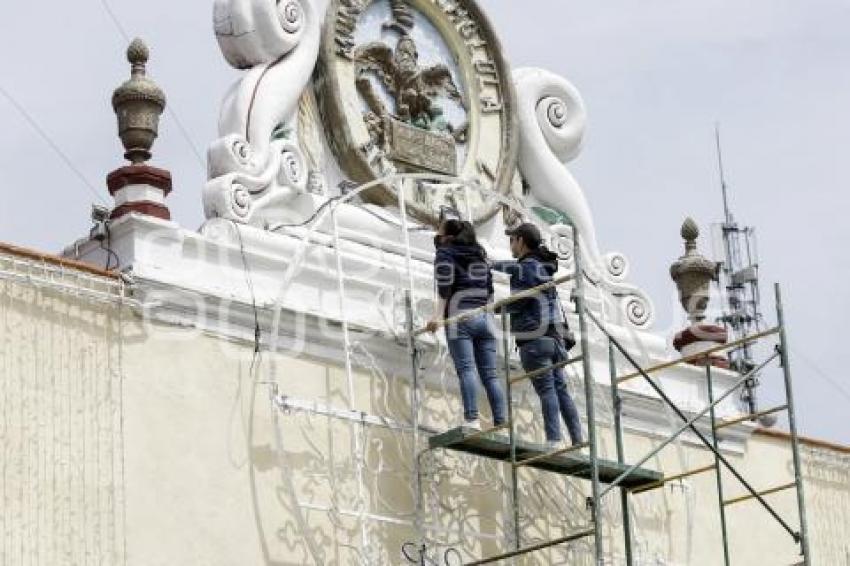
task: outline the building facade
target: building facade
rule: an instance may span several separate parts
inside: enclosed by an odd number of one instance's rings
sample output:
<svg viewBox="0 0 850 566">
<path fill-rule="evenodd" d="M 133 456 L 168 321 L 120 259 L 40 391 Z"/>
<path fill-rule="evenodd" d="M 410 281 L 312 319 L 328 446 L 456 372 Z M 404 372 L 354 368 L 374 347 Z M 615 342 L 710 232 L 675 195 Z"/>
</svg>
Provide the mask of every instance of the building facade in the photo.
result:
<svg viewBox="0 0 850 566">
<path fill-rule="evenodd" d="M 127 50 L 132 73 L 113 98 L 129 163 L 108 176 L 114 209 L 94 214 L 95 229 L 56 256 L 0 245 L 0 455 L 0 564 L 165 566 L 462 564 L 583 531 L 597 518 L 601 554 L 587 537 L 516 557 L 518 564 L 724 565 L 721 508 L 724 512 L 731 564 L 850 565 L 850 450 L 809 439 L 798 442 L 808 521 L 808 557 L 800 556 L 801 521 L 795 483 L 794 436 L 754 425 L 734 391 L 743 376 L 723 366 L 723 337 L 702 327 L 711 268 L 696 252 L 697 227 L 685 224 L 686 252 L 673 271 L 692 324 L 675 340 L 686 364 L 655 329 L 651 298 L 628 281 L 628 261 L 622 253 L 600 251 L 589 205 L 566 164 L 579 153 L 586 120 L 581 96 L 568 81 L 539 69 L 510 69 L 487 17 L 473 0 L 216 0 L 214 29 L 226 61 L 246 73 L 224 99 L 219 137 L 209 148 L 209 182 L 200 192 L 208 222 L 198 231 L 182 228 L 167 209 L 171 174 L 147 164 L 166 97 L 147 75 L 148 48 L 138 40 Z M 457 426 L 461 414 L 457 380 L 441 334 L 410 337 L 433 312 L 433 228 L 447 214 L 471 221 L 492 258 L 510 258 L 503 231 L 523 221 L 536 223 L 559 258 L 560 275 L 577 274 L 584 287 L 572 302 L 576 278 L 560 286 L 562 302 L 574 330 L 584 312 L 601 322 L 582 333 L 584 362 L 568 367 L 569 385 L 584 416 L 590 392 L 599 458 L 617 463 L 617 417 L 621 417 L 625 467 L 658 450 L 642 467 L 665 476 L 653 489 L 627 495 L 630 527 L 626 529 L 620 490 L 611 491 L 591 510 L 592 486 L 580 477 L 521 467 L 513 490 L 510 463 L 428 446 L 432 438 Z M 543 443 L 537 398 L 528 382 L 513 389 L 516 433 L 525 443 Z M 620 411 L 612 401 L 612 382 L 635 369 L 611 342 L 615 340 L 644 368 L 666 364 L 650 381 L 637 377 L 620 385 Z M 715 439 L 717 452 L 759 491 L 782 488 L 754 501 L 730 471 L 721 465 L 719 498 L 716 456 L 701 437 Z M 509 343 L 500 358 L 515 375 L 520 363 Z M 727 425 L 715 430 L 706 408 L 717 398 L 716 419 Z M 496 277 L 496 298 L 509 296 L 508 280 Z"/>
</svg>

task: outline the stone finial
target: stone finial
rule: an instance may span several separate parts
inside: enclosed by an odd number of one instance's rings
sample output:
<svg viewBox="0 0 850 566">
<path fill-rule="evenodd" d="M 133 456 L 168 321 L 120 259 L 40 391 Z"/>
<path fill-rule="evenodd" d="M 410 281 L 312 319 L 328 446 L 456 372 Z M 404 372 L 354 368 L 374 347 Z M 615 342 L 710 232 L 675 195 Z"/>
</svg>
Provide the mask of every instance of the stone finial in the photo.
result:
<svg viewBox="0 0 850 566">
<path fill-rule="evenodd" d="M 699 254 L 697 247 L 697 239 L 700 233 L 699 228 L 695 221 L 689 217 L 684 222 L 681 229 L 681 235 L 685 241 L 685 254 L 671 266 L 671 276 L 678 287 L 681 303 L 693 324 L 704 320 L 710 292 L 710 282 L 714 279 L 716 271 L 715 263 Z"/>
<path fill-rule="evenodd" d="M 114 91 L 112 103 L 118 119 L 119 135 L 126 150 L 125 157 L 134 164 L 142 164 L 151 158 L 151 149 L 158 134 L 159 120 L 166 106 L 166 96 L 157 84 L 146 76 L 146 65 L 149 59 L 149 50 L 143 40 L 136 38 L 127 49 L 127 58 L 131 65 L 131 78 Z"/>
<path fill-rule="evenodd" d="M 108 189 L 116 202 L 110 217 L 115 220 L 131 213 L 169 220 L 171 215 L 164 201 L 172 189 L 172 180 L 170 172 L 150 166 L 146 163 L 151 157 L 151 149 L 158 134 L 159 120 L 166 106 L 166 95 L 147 75 L 146 65 L 150 55 L 147 45 L 140 39 L 134 39 L 126 51 L 127 60 L 131 65 L 131 78 L 114 91 L 112 102 L 118 121 L 119 135 L 126 150 L 125 157 L 132 163 L 110 173 L 107 178 Z"/>
<path fill-rule="evenodd" d="M 727 331 L 722 327 L 703 323 L 710 296 L 710 283 L 716 276 L 716 266 L 714 262 L 702 256 L 698 251 L 697 242 L 700 232 L 698 224 L 689 216 L 683 223 L 680 233 L 685 242 L 685 254 L 671 265 L 670 273 L 678 289 L 681 303 L 688 315 L 690 323 L 689 327 L 676 334 L 673 343 L 674 347 L 685 356 L 694 355 L 728 341 Z M 690 363 L 694 365 L 710 365 L 718 367 L 729 368 L 728 360 L 724 356 L 715 354 L 693 359 Z"/>
</svg>

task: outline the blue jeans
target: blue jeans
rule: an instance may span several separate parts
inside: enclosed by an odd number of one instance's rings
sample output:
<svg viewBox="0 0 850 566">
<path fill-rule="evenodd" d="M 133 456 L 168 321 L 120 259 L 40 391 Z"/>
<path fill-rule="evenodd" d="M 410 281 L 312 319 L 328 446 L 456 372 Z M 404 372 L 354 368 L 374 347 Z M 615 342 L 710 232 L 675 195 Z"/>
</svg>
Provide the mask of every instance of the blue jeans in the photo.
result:
<svg viewBox="0 0 850 566">
<path fill-rule="evenodd" d="M 558 441 L 562 440 L 560 417 L 564 419 L 568 432 L 573 444 L 582 443 L 582 429 L 579 415 L 575 405 L 568 392 L 563 368 L 558 368 L 532 380 L 535 389 L 541 401 L 545 431 L 547 441 Z M 544 336 L 523 344 L 520 348 L 520 358 L 525 371 L 529 372 L 556 364 L 567 359 L 567 354 L 562 345 L 550 337 Z"/>
<path fill-rule="evenodd" d="M 477 379 L 481 381 L 487 394 L 495 424 L 503 424 L 506 418 L 506 408 L 504 392 L 497 376 L 497 341 L 494 333 L 492 316 L 482 313 L 446 328 L 446 337 L 449 351 L 454 363 L 459 380 L 465 421 L 479 419 L 477 404 Z"/>
</svg>

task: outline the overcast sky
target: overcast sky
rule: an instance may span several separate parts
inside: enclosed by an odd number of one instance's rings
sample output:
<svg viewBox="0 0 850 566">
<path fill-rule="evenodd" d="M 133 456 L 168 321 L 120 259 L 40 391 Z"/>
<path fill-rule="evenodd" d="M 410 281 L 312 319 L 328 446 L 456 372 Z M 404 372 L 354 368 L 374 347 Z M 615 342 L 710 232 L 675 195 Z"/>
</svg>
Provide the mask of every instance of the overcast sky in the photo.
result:
<svg viewBox="0 0 850 566">
<path fill-rule="evenodd" d="M 679 327 L 679 311 L 668 268 L 682 251 L 679 228 L 686 214 L 694 216 L 706 234 L 722 213 L 713 136 L 714 121 L 720 120 L 733 208 L 740 221 L 756 225 L 759 233 L 765 310 L 773 321 L 772 283 L 779 280 L 784 286 L 802 433 L 849 444 L 850 383 L 843 365 L 843 324 L 850 312 L 847 209 L 850 150 L 850 2 L 846 0 L 718 0 L 706 1 L 484 0 L 513 66 L 541 66 L 568 77 L 583 94 L 590 114 L 585 150 L 571 166 L 592 205 L 602 249 L 623 251 L 631 261 L 633 281 L 651 294 L 658 313 L 657 330 L 669 335 Z M 153 162 L 174 172 L 175 188 L 168 203 L 177 222 L 194 229 L 203 222 L 200 193 L 205 180 L 204 150 L 215 135 L 220 98 L 239 74 L 224 63 L 212 33 L 210 0 L 78 1 L 70 2 L 16 2 L 0 40 L 0 167 L 5 204 L 0 209 L 0 240 L 55 252 L 87 231 L 90 203 L 100 198 L 109 203 L 104 178 L 123 161 L 110 102 L 111 91 L 128 76 L 124 34 L 144 36 L 152 48 L 151 74 L 167 92 L 172 112 L 165 117 Z M 765 403 L 779 398 L 778 373 L 765 375 Z M 702 240 L 702 250 L 710 252 L 709 239 Z"/>
</svg>

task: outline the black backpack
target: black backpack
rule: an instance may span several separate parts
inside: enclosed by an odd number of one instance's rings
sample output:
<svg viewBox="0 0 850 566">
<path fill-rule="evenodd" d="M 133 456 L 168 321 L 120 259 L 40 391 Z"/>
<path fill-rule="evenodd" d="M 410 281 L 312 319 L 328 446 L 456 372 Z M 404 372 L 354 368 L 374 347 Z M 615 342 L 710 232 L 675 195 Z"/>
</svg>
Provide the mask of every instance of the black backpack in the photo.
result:
<svg viewBox="0 0 850 566">
<path fill-rule="evenodd" d="M 575 335 L 569 326 L 564 308 L 559 296 L 557 289 L 553 287 L 554 295 L 554 299 L 557 303 L 562 313 L 562 321 L 554 322 L 552 324 L 557 335 L 556 339 L 560 339 L 566 352 L 568 352 L 577 345 L 577 341 Z"/>
</svg>

